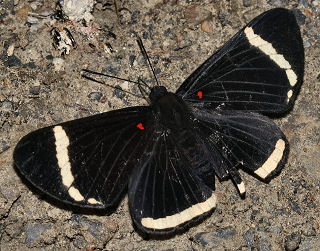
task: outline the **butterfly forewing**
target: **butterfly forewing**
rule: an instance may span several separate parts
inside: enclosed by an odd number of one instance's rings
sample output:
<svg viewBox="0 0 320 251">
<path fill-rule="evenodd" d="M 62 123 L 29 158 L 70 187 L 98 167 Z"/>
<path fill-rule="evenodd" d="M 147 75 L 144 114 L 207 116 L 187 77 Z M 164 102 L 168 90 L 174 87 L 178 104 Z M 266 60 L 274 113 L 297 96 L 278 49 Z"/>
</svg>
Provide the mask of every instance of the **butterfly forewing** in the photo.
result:
<svg viewBox="0 0 320 251">
<path fill-rule="evenodd" d="M 14 151 L 14 159 L 16 167 L 23 176 L 37 188 L 59 200 L 84 207 L 102 208 L 113 205 L 126 187 L 132 170 L 136 165 L 144 149 L 145 143 L 152 129 L 153 118 L 150 107 L 133 107 L 109 112 L 48 127 L 32 132 L 21 139 Z"/>
<path fill-rule="evenodd" d="M 230 110 L 254 111 L 268 114 L 285 112 L 291 108 L 303 80 L 304 62 L 304 53 L 302 41 L 299 29 L 294 14 L 290 11 L 280 8 L 265 12 L 253 20 L 240 31 L 229 41 L 196 70 L 187 79 L 181 86 L 176 93 L 182 96 L 185 101 L 193 105 L 209 107 L 215 109 Z"/>
</svg>

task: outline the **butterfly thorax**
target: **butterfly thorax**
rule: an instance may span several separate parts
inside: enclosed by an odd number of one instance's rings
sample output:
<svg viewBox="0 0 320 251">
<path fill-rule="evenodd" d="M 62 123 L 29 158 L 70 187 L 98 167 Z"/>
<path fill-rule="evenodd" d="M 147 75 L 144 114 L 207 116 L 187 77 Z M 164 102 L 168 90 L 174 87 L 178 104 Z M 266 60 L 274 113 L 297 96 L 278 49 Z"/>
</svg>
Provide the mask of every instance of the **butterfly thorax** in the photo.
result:
<svg viewBox="0 0 320 251">
<path fill-rule="evenodd" d="M 187 105 L 181 98 L 181 97 L 173 93 L 167 91 L 165 87 L 161 86 L 157 86 L 152 89 L 150 95 L 149 95 L 151 102 L 152 107 L 155 115 L 158 119 L 160 126 L 170 129 L 174 131 L 176 130 L 180 130 L 185 128 L 189 128 L 192 116 Z"/>
</svg>

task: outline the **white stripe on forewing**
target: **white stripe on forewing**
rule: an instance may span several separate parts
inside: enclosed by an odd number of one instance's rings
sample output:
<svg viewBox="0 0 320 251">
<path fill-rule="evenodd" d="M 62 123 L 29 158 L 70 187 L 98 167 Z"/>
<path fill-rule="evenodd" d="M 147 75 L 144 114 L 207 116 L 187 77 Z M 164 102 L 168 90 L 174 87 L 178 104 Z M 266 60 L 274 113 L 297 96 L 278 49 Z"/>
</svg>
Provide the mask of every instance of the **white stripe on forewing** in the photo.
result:
<svg viewBox="0 0 320 251">
<path fill-rule="evenodd" d="M 84 198 L 78 189 L 72 186 L 73 180 L 74 182 L 74 178 L 71 171 L 71 165 L 69 160 L 68 147 L 70 143 L 67 135 L 62 126 L 55 126 L 53 129 L 55 138 L 56 152 L 56 156 L 58 163 L 58 168 L 59 166 L 63 185 L 67 187 L 70 197 L 77 201 L 81 201 L 85 199 Z"/>
<path fill-rule="evenodd" d="M 293 86 L 297 83 L 297 76 L 292 69 L 286 69 L 286 74 L 289 81 L 292 87 Z"/>
<path fill-rule="evenodd" d="M 293 94 L 293 91 L 291 90 L 289 90 L 287 94 L 288 99 L 288 103 Z"/>
<path fill-rule="evenodd" d="M 245 186 L 243 181 L 239 184 L 237 184 L 238 189 L 240 193 L 240 194 L 244 194 L 246 191 Z"/>
<path fill-rule="evenodd" d="M 141 223 L 144 227 L 152 229 L 164 229 L 173 228 L 186 222 L 209 211 L 215 207 L 216 203 L 216 198 L 214 194 L 212 194 L 212 196 L 205 201 L 194 205 L 189 208 L 186 209 L 181 212 L 174 215 L 167 216 L 163 218 L 154 219 L 150 217 L 144 218 L 142 218 Z"/>
<path fill-rule="evenodd" d="M 84 198 L 78 189 L 77 189 L 73 186 L 71 186 L 68 191 L 70 196 L 76 201 L 80 201 L 84 200 Z"/>
<path fill-rule="evenodd" d="M 58 163 L 59 168 L 61 169 L 60 174 L 61 172 L 62 182 L 65 186 L 69 187 L 73 184 L 74 178 L 71 172 L 71 166 L 68 153 L 69 139 L 66 134 L 66 133 L 62 127 L 63 126 L 55 126 L 53 129 L 56 142 L 55 140 L 56 150 L 57 154 L 56 155 Z"/>
<path fill-rule="evenodd" d="M 269 157 L 260 168 L 253 172 L 262 178 L 266 178 L 271 172 L 275 170 L 281 160 L 282 159 L 285 148 L 285 141 L 281 139 L 279 139 L 276 144 L 275 147 L 275 148 Z"/>
<path fill-rule="evenodd" d="M 247 27 L 243 30 L 250 44 L 258 48 L 267 55 L 281 68 L 285 70 L 288 79 L 291 86 L 293 87 L 297 82 L 297 76 L 293 70 L 289 62 L 285 59 L 283 55 L 277 53 L 277 52 L 270 42 L 268 42 L 263 39 L 258 35 L 254 33 L 252 27 Z M 287 101 L 289 102 L 291 96 L 289 97 L 288 95 Z"/>
<path fill-rule="evenodd" d="M 89 198 L 87 201 L 91 204 L 98 204 L 102 205 L 103 204 L 99 201 L 98 201 L 94 198 Z"/>
</svg>

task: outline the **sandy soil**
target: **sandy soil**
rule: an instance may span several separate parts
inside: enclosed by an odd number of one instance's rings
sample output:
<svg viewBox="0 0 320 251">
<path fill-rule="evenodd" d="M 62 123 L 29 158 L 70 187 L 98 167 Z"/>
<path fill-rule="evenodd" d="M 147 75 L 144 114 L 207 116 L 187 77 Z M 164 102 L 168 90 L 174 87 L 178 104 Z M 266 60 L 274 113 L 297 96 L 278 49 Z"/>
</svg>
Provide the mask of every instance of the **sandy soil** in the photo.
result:
<svg viewBox="0 0 320 251">
<path fill-rule="evenodd" d="M 0 198 L 0 250 L 37 249 L 49 250 L 58 248 L 74 250 L 84 248 L 111 250 L 280 250 L 320 250 L 320 193 L 320 123 L 319 102 L 320 80 L 319 70 L 320 16 L 320 0 L 305 0 L 297 1 L 277 0 L 183 1 L 158 0 L 140 1 L 117 1 L 120 12 L 118 18 L 111 0 L 96 4 L 93 11 L 94 21 L 86 27 L 82 24 L 61 20 L 53 22 L 49 17 L 41 18 L 38 14 L 52 14 L 56 7 L 52 1 L 0 0 Z M 151 84 L 153 80 L 136 43 L 135 34 L 141 35 L 162 85 L 173 92 L 193 70 L 251 19 L 266 10 L 280 6 L 295 10 L 304 40 L 306 59 L 305 80 L 292 112 L 276 121 L 288 138 L 291 148 L 287 163 L 280 175 L 267 184 L 243 173 L 247 189 L 246 199 L 241 199 L 231 181 L 217 182 L 216 194 L 218 199 L 217 208 L 210 217 L 181 234 L 155 239 L 140 235 L 134 230 L 128 210 L 128 201 L 126 196 L 112 215 L 99 215 L 76 213 L 49 202 L 40 195 L 30 190 L 21 180 L 14 169 L 12 155 L 15 145 L 22 136 L 41 127 L 122 107 L 144 104 L 144 101 L 117 90 L 99 85 L 82 78 L 80 72 L 84 67 L 135 80 L 140 77 Z M 70 30 L 77 44 L 64 59 L 54 47 L 51 33 L 52 27 L 65 26 Z M 110 85 L 118 85 L 124 90 L 138 92 L 137 88 L 116 80 L 107 80 Z M 103 42 L 108 42 L 115 51 L 111 53 L 104 52 Z M 110 3 L 109 8 L 103 9 L 103 3 Z"/>
</svg>

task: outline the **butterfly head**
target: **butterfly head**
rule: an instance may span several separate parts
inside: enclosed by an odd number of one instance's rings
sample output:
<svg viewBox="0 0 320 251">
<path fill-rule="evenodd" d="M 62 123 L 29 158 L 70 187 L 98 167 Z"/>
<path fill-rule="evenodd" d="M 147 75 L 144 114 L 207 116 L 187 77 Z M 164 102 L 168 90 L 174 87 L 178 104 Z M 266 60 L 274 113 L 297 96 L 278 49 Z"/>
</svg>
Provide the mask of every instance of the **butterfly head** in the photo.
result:
<svg viewBox="0 0 320 251">
<path fill-rule="evenodd" d="M 152 88 L 150 94 L 149 93 L 149 98 L 151 102 L 151 104 L 153 104 L 160 98 L 166 95 L 167 95 L 168 91 L 167 90 L 164 86 L 156 86 Z"/>
</svg>

